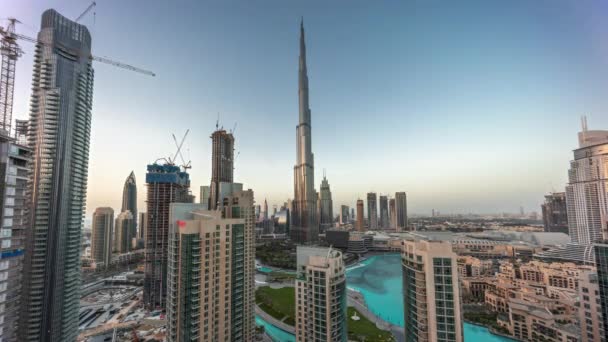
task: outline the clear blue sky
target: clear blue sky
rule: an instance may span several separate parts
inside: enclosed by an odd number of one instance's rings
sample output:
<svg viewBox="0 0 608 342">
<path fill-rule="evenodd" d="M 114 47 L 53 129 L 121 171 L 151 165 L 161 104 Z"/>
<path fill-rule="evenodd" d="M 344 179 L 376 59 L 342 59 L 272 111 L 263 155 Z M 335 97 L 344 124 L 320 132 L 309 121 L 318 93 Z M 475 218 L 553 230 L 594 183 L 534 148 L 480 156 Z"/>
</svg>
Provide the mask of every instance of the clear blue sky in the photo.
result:
<svg viewBox="0 0 608 342">
<path fill-rule="evenodd" d="M 155 71 L 156 79 L 101 64 L 96 65 L 87 216 L 98 206 L 112 206 L 119 210 L 122 183 L 133 168 L 139 184 L 140 208 L 144 208 L 144 178 L 146 164 L 174 152 L 171 133 L 181 136 L 186 129 L 192 130 L 187 143 L 193 166 L 191 173 L 193 190 L 210 181 L 210 138 L 219 111 L 222 126 L 230 128 L 238 121 L 236 136 L 237 158 L 235 179 L 254 189 L 258 203 L 278 204 L 293 196 L 293 167 L 295 160 L 295 127 L 297 123 L 297 71 L 299 19 L 305 17 L 317 190 L 325 167 L 336 205 L 352 205 L 369 190 L 381 193 L 408 192 L 410 212 L 429 213 L 432 207 L 445 212 L 516 212 L 521 204 L 529 211 L 538 210 L 545 193 L 564 188 L 581 115 L 587 113 L 590 129 L 608 129 L 608 5 L 603 1 L 366 1 L 197 1 L 99 0 L 94 21 L 91 14 L 83 20 L 93 35 L 93 52 Z M 1 0 L 0 17 L 16 17 L 25 23 L 18 28 L 20 33 L 36 36 L 42 11 L 50 7 L 73 19 L 89 4 L 89 0 Z M 18 61 L 15 117 L 24 118 L 28 115 L 32 64 L 32 45 L 22 42 L 26 55 Z"/>
</svg>

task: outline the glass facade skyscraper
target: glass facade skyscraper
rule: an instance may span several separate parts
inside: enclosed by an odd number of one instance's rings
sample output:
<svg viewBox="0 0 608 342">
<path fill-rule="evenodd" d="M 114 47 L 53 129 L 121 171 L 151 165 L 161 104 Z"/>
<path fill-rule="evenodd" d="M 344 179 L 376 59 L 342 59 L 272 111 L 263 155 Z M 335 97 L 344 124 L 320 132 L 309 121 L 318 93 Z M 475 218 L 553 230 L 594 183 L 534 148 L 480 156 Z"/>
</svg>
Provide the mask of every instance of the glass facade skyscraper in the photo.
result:
<svg viewBox="0 0 608 342">
<path fill-rule="evenodd" d="M 37 38 L 41 43 L 36 44 L 32 85 L 30 124 L 28 132 L 28 144 L 33 151 L 32 174 L 28 203 L 30 228 L 28 232 L 24 265 L 22 308 L 19 337 L 23 341 L 74 341 L 78 332 L 78 318 L 80 279 L 80 244 L 87 185 L 89 149 L 93 87 L 93 69 L 90 57 L 91 47 L 91 37 L 87 28 L 64 17 L 54 10 L 47 10 L 42 14 L 41 29 Z"/>
</svg>

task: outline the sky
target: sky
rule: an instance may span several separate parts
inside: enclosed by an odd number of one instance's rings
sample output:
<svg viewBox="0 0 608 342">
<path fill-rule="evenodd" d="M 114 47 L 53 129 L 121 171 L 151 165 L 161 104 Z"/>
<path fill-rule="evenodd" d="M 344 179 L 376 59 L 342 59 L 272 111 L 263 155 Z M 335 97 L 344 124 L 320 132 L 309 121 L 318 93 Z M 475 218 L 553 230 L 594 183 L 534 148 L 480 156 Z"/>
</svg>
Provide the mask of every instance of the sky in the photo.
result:
<svg viewBox="0 0 608 342">
<path fill-rule="evenodd" d="M 603 1 L 486 1 L 280 1 L 204 1 L 98 0 L 96 8 L 81 21 L 92 32 L 93 55 L 107 57 L 156 72 L 155 78 L 99 63 L 95 64 L 95 77 L 87 207 L 87 219 L 96 207 L 109 206 L 120 210 L 122 186 L 132 169 L 137 177 L 140 211 L 145 210 L 145 166 L 176 151 L 171 134 L 180 137 L 189 129 L 183 155 L 192 161 L 191 177 L 193 193 L 198 197 L 199 186 L 209 184 L 211 171 L 211 136 L 219 113 L 220 125 L 229 130 L 236 124 L 236 158 L 235 180 L 254 190 L 257 203 L 281 204 L 293 195 L 293 173 L 298 106 L 297 87 L 299 23 L 302 16 L 305 23 L 316 187 L 317 191 L 325 168 L 336 208 L 343 204 L 352 206 L 370 190 L 384 195 L 406 190 L 410 213 L 429 214 L 433 208 L 444 213 L 484 213 L 530 211 L 539 211 L 545 193 L 564 190 L 572 150 L 576 148 L 581 115 L 587 115 L 590 129 L 608 129 L 608 4 Z M 74 19 L 90 4 L 89 0 L 0 0 L 0 18 L 14 17 L 23 22 L 16 31 L 31 37 L 38 33 L 42 11 L 51 7 Z M 17 63 L 14 118 L 28 118 L 33 50 L 31 43 L 20 43 L 26 54 Z"/>
</svg>

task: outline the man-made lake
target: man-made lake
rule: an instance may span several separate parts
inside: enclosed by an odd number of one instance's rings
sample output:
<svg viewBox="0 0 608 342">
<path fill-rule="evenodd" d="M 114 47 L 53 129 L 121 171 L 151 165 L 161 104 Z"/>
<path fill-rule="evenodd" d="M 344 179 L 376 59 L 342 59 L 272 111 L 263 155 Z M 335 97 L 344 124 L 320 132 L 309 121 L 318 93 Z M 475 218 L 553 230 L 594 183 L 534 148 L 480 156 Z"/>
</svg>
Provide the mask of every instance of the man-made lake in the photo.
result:
<svg viewBox="0 0 608 342">
<path fill-rule="evenodd" d="M 358 264 L 352 266 L 347 269 L 347 286 L 351 289 L 358 291 L 363 295 L 370 310 L 392 324 L 403 326 L 403 310 L 402 287 L 401 260 L 399 254 L 385 254 L 371 257 Z M 464 337 L 466 341 L 512 342 L 513 340 L 492 334 L 486 328 L 470 324 L 464 322 Z M 280 329 L 265 321 L 260 317 L 256 315 L 256 324 L 264 326 L 269 336 L 276 342 L 295 342 L 295 336 Z"/>
</svg>

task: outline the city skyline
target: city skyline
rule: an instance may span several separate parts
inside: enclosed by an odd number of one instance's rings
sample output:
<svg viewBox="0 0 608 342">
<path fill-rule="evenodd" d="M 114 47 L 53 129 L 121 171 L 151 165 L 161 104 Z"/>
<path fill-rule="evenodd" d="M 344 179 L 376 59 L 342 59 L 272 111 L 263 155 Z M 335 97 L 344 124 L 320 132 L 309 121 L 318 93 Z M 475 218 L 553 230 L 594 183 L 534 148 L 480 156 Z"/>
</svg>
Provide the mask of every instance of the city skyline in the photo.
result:
<svg viewBox="0 0 608 342">
<path fill-rule="evenodd" d="M 236 121 L 237 177 L 271 203 L 282 203 L 292 196 L 292 169 L 297 106 L 297 24 L 302 15 L 307 25 L 309 75 L 314 120 L 312 137 L 317 169 L 314 179 L 321 179 L 320 169 L 325 168 L 333 189 L 334 209 L 343 204 L 352 206 L 369 191 L 385 194 L 407 191 L 411 213 L 429 213 L 433 207 L 447 213 L 516 211 L 521 204 L 527 211 L 539 211 L 545 194 L 565 189 L 571 152 L 576 146 L 579 115 L 588 114 L 590 130 L 608 128 L 607 103 L 601 93 L 608 72 L 603 47 L 597 40 L 608 28 L 592 13 L 606 13 L 605 4 L 573 9 L 564 1 L 545 9 L 542 4 L 516 3 L 503 11 L 505 18 L 489 22 L 497 7 L 474 2 L 468 8 L 432 8 L 418 4 L 392 5 L 379 10 L 358 2 L 348 8 L 335 4 L 327 7 L 327 14 L 344 12 L 337 18 L 313 12 L 314 4 L 299 7 L 275 5 L 266 10 L 243 4 L 205 6 L 186 3 L 177 9 L 158 4 L 137 5 L 110 2 L 98 5 L 94 21 L 90 14 L 81 21 L 90 28 L 94 42 L 92 52 L 153 70 L 159 75 L 152 79 L 99 65 L 95 66 L 95 87 L 86 219 L 90 218 L 95 207 L 110 206 L 119 212 L 123 177 L 133 169 L 137 179 L 144 179 L 145 165 L 174 151 L 170 134 L 192 129 L 187 145 L 192 162 L 192 190 L 209 181 L 211 145 L 207 139 L 220 111 L 220 124 L 230 130 Z M 0 9 L 24 22 L 16 31 L 33 37 L 38 30 L 40 12 L 51 7 L 73 18 L 83 10 L 81 1 L 52 1 L 42 4 L 20 0 Z M 20 42 L 26 53 L 17 63 L 14 119 L 28 117 L 33 46 Z M 156 43 L 145 40 L 144 32 L 161 15 L 185 20 L 173 29 L 186 39 L 177 39 L 161 49 Z M 138 136 L 158 136 L 157 141 L 133 141 L 132 153 L 121 152 L 113 137 L 137 127 Z M 201 65 L 188 69 L 184 55 L 207 52 Z M 354 165 L 354 153 L 368 156 L 366 164 Z M 116 78 L 131 92 L 127 98 L 113 83 Z M 167 62 L 168 51 L 179 51 L 178 63 Z M 173 34 L 170 26 L 157 33 L 162 41 Z M 518 51 L 518 61 L 511 61 L 500 52 Z M 139 187 L 139 208 L 144 207 L 145 188 Z M 554 15 L 538 19 L 531 14 L 543 10 Z M 162 102 L 153 95 L 172 87 Z M 429 20 L 446 23 L 430 29 L 424 20 Z M 129 45 L 133 39 L 141 40 L 141 49 Z M 508 24 L 516 21 L 523 26 L 518 31 Z M 214 37 L 219 29 L 225 38 L 220 42 Z M 530 32 L 525 40 L 516 40 L 523 31 Z M 271 139 L 261 139 L 270 129 L 274 133 Z M 122 167 L 107 170 L 110 161 Z M 428 156 L 428 150 L 437 151 L 438 158 Z M 377 179 L 378 167 L 383 167 L 383 177 Z M 200 85 L 191 89 L 186 85 L 202 81 Z M 211 32 L 196 37 L 192 32 Z M 258 44 L 250 41 L 252 35 L 259 39 Z M 375 25 L 381 15 L 384 25 Z M 489 34 L 477 30 L 487 26 Z M 569 43 L 558 42 L 565 35 Z M 496 35 L 502 43 L 492 43 Z M 419 31 L 424 38 L 411 35 Z"/>
</svg>

